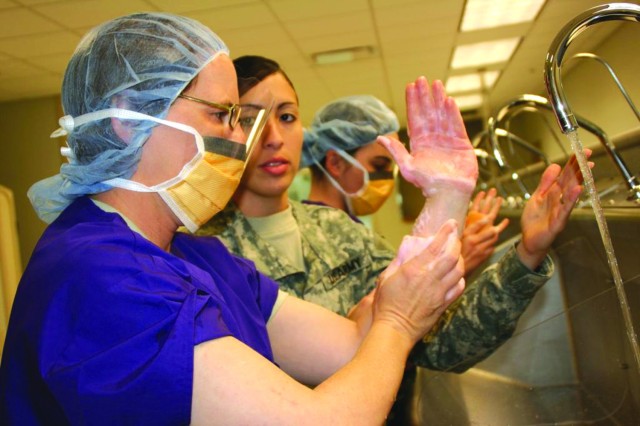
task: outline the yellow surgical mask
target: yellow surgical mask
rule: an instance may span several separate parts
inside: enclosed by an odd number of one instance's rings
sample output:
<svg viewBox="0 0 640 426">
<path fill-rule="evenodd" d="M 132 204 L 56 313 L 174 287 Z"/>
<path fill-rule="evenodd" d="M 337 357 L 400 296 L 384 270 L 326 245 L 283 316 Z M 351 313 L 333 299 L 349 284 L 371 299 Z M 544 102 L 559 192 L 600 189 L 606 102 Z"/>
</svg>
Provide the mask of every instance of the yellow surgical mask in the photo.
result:
<svg viewBox="0 0 640 426">
<path fill-rule="evenodd" d="M 339 148 L 334 150 L 344 159 L 363 172 L 364 180 L 362 187 L 354 193 L 347 193 L 341 186 L 326 170 L 319 162 L 315 162 L 324 173 L 333 186 L 341 192 L 345 198 L 345 202 L 350 215 L 361 216 L 375 213 L 384 203 L 392 193 L 395 181 L 395 173 L 391 171 L 369 172 L 352 156 Z"/>
<path fill-rule="evenodd" d="M 165 202 L 182 222 L 184 226 L 192 232 L 195 231 L 225 207 L 239 184 L 245 165 L 245 150 L 244 145 L 226 139 L 210 137 L 204 137 L 206 150 L 182 179 L 166 188 L 160 188 L 158 192 Z M 222 154 L 224 147 L 230 147 L 226 153 Z M 234 143 L 238 148 L 232 148 Z"/>
<path fill-rule="evenodd" d="M 138 192 L 157 192 L 171 210 L 189 231 L 194 232 L 218 212 L 224 208 L 239 184 L 247 159 L 260 136 L 268 115 L 267 111 L 260 110 L 250 131 L 246 144 L 235 142 L 227 139 L 215 137 L 204 137 L 192 127 L 185 124 L 162 119 L 137 112 L 115 108 L 90 113 L 74 118 L 66 116 L 61 119 L 61 129 L 53 134 L 62 135 L 70 133 L 74 127 L 87 122 L 112 117 L 133 120 L 148 120 L 192 134 L 197 146 L 197 153 L 182 169 L 177 176 L 154 186 L 148 186 L 138 182 L 122 178 L 109 179 L 103 182 L 108 185 Z M 70 161 L 74 161 L 70 149 L 62 149 L 63 155 L 68 156 Z"/>
<path fill-rule="evenodd" d="M 393 172 L 374 172 L 368 174 L 368 181 L 364 189 L 351 196 L 347 196 L 347 203 L 350 207 L 351 213 L 357 216 L 367 215 L 375 213 L 384 203 L 389 197 L 393 190 L 395 181 L 394 180 Z"/>
</svg>

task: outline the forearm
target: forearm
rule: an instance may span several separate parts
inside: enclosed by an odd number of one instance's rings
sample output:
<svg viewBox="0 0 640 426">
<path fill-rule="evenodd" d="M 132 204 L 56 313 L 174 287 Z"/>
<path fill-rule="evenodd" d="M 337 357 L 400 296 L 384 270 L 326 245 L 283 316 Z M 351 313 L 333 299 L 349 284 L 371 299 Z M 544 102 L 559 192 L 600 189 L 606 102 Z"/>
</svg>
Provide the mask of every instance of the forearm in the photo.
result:
<svg viewBox="0 0 640 426">
<path fill-rule="evenodd" d="M 451 219 L 455 219 L 458 224 L 458 232 L 461 236 L 465 220 L 471 195 L 470 191 L 460 189 L 453 186 L 452 187 L 433 190 L 426 196 L 425 204 L 413 227 L 412 235 L 420 237 L 429 237 L 435 234 L 445 221 Z"/>
<path fill-rule="evenodd" d="M 401 381 L 407 356 L 413 344 L 409 338 L 389 325 L 375 321 L 353 360 L 327 380 L 314 389 L 328 407 L 334 407 L 332 410 L 335 415 L 331 424 L 382 424 L 392 405 Z"/>
<path fill-rule="evenodd" d="M 194 357 L 192 409 L 191 423 L 212 425 L 249 424 L 280 425 L 284 424 L 379 425 L 383 423 L 400 383 L 406 357 L 412 344 L 411 340 L 391 327 L 378 322 L 372 328 L 356 355 L 332 377 L 314 389 L 302 385 L 287 375 L 274 364 L 242 343 L 231 337 L 215 339 L 196 346 Z M 240 399 L 252 402 L 249 404 L 237 404 Z"/>
<path fill-rule="evenodd" d="M 511 248 L 499 262 L 486 269 L 474 282 L 469 284 L 461 297 L 449 307 L 438 323 L 413 350 L 410 359 L 420 366 L 436 370 L 446 370 L 462 372 L 489 356 L 509 338 L 515 330 L 518 320 L 539 288 L 549 279 L 553 272 L 553 265 L 549 258 L 544 260 L 538 271 L 532 272 L 519 262 L 515 249 Z"/>
</svg>

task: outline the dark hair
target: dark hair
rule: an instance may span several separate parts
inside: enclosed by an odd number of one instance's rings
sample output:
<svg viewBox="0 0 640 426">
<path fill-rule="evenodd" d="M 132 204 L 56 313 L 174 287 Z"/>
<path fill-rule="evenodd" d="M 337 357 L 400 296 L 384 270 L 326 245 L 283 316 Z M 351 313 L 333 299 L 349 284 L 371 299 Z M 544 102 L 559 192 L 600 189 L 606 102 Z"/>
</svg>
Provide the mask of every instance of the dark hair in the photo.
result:
<svg viewBox="0 0 640 426">
<path fill-rule="evenodd" d="M 287 75 L 277 62 L 266 57 L 249 55 L 236 58 L 233 62 L 237 74 L 239 95 L 242 96 L 266 78 L 273 74 L 280 73 L 286 80 L 295 92 L 295 87 Z"/>
<path fill-rule="evenodd" d="M 327 179 L 324 172 L 317 164 L 313 163 L 308 166 L 312 174 L 312 176 L 318 180 L 322 180 Z M 363 147 L 361 146 L 344 152 L 354 157 L 358 150 L 359 150 Z M 327 160 L 326 153 L 320 162 L 323 168 L 327 168 L 326 164 Z"/>
</svg>

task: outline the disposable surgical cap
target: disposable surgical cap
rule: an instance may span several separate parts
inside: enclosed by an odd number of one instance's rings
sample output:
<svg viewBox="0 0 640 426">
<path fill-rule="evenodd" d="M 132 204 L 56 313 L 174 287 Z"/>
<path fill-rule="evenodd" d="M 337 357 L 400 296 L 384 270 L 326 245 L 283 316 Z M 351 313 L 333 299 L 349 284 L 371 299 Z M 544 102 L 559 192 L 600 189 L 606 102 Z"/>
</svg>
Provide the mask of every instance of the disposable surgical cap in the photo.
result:
<svg viewBox="0 0 640 426">
<path fill-rule="evenodd" d="M 70 60 L 65 73 L 61 92 L 64 114 L 72 117 L 112 108 L 123 108 L 159 118 L 165 118 L 172 103 L 198 73 L 220 53 L 229 53 L 223 41 L 205 26 L 191 19 L 164 13 L 139 13 L 116 18 L 89 31 L 80 42 Z M 133 138 L 125 144 L 113 131 L 110 117 L 76 126 L 68 133 L 67 143 L 71 151 L 71 161 L 61 167 L 59 174 L 37 183 L 29 190 L 29 197 L 38 215 L 47 222 L 51 222 L 73 199 L 82 195 L 99 193 L 111 188 L 102 181 L 119 177 L 127 179 L 133 174 L 141 155 L 141 149 L 156 123 L 149 121 L 127 120 Z"/>
<path fill-rule="evenodd" d="M 341 98 L 326 105 L 317 112 L 310 128 L 305 130 L 301 167 L 312 165 L 316 162 L 321 163 L 325 157 L 328 150 L 337 149 L 348 151 L 356 149 L 375 141 L 377 136 L 397 132 L 399 128 L 398 120 L 395 114 L 381 101 L 373 96 L 367 95 L 360 95 Z"/>
</svg>

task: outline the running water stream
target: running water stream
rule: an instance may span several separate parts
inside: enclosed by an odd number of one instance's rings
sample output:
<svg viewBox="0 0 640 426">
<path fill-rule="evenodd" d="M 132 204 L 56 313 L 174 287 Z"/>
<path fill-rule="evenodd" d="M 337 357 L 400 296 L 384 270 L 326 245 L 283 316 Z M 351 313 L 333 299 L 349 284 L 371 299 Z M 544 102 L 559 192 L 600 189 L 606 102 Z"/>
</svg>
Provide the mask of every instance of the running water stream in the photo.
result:
<svg viewBox="0 0 640 426">
<path fill-rule="evenodd" d="M 584 178 L 584 182 L 604 245 L 609 266 L 613 276 L 615 286 L 620 303 L 623 317 L 632 351 L 634 355 L 638 372 L 640 373 L 640 350 L 637 335 L 634 329 L 630 310 L 621 276 L 608 229 L 600 203 L 599 198 L 596 192 L 592 174 L 587 162 L 577 131 L 572 131 L 567 134 L 574 152 L 577 158 L 581 172 Z"/>
</svg>

